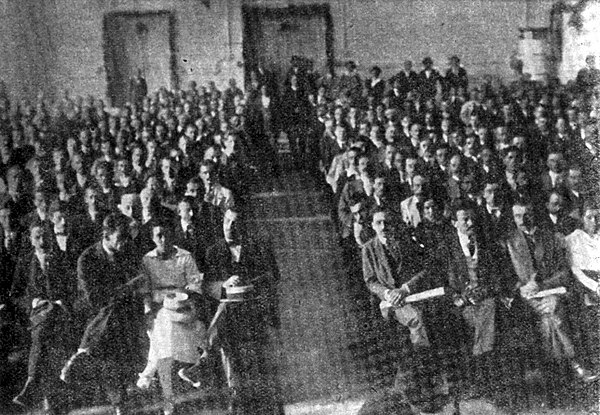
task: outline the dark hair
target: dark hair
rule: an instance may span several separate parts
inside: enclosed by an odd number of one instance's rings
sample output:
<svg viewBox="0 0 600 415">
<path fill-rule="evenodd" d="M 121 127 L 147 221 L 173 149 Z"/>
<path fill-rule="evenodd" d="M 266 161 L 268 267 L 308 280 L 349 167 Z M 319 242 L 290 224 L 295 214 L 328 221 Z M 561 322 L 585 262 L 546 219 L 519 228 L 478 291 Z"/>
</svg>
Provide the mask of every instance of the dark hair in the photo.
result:
<svg viewBox="0 0 600 415">
<path fill-rule="evenodd" d="M 457 213 L 460 211 L 470 211 L 475 212 L 477 206 L 472 202 L 468 200 L 462 199 L 456 199 L 450 206 L 451 219 L 456 220 L 457 218 Z"/>
<path fill-rule="evenodd" d="M 122 231 L 123 233 L 127 232 L 129 225 L 130 218 L 120 213 L 111 213 L 104 219 L 102 228 L 104 237 L 105 236 L 112 234 L 118 231 Z"/>
<path fill-rule="evenodd" d="M 527 197 L 521 197 L 514 200 L 513 201 L 512 206 L 518 206 L 525 207 L 531 209 L 533 209 L 533 201 L 531 198 Z"/>
<path fill-rule="evenodd" d="M 152 228 L 160 227 L 164 229 L 169 230 L 171 233 L 174 229 L 174 222 L 168 217 L 163 216 L 159 216 L 153 220 L 152 223 Z"/>
<path fill-rule="evenodd" d="M 598 202 L 593 199 L 585 199 L 583 204 L 582 213 L 583 214 L 585 214 L 586 211 L 591 210 L 597 210 L 599 209 L 599 205 Z"/>
</svg>

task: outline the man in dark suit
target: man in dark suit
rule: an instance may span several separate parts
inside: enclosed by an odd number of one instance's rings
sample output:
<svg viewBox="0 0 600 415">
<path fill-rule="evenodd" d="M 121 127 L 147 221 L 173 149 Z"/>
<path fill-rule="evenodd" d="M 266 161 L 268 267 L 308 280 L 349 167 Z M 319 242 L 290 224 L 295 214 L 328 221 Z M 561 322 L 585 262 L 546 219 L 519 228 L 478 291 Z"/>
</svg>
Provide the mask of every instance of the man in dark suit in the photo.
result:
<svg viewBox="0 0 600 415">
<path fill-rule="evenodd" d="M 418 88 L 422 97 L 423 101 L 435 98 L 439 87 L 441 87 L 442 78 L 437 70 L 433 69 L 433 60 L 429 57 L 425 57 L 422 62 L 423 66 L 423 70 L 419 73 L 418 78 Z"/>
<path fill-rule="evenodd" d="M 565 236 L 569 234 L 573 231 L 578 228 L 578 220 L 568 215 L 570 210 L 567 204 L 568 201 L 562 189 L 556 189 L 546 193 L 546 198 L 544 208 L 540 213 L 538 221 L 539 226 L 553 233 L 559 233 Z"/>
<path fill-rule="evenodd" d="M 308 117 L 310 110 L 310 105 L 306 90 L 302 88 L 296 75 L 293 75 L 290 79 L 290 83 L 282 96 L 284 97 L 282 103 L 284 110 L 282 115 L 283 119 L 283 128 L 289 140 L 291 152 L 297 167 L 301 167 L 304 164 L 307 150 L 307 139 L 305 131 L 308 124 Z"/>
<path fill-rule="evenodd" d="M 478 233 L 478 220 L 476 216 L 476 205 L 468 201 L 457 200 L 452 208 L 452 221 L 455 231 L 447 234 L 439 248 L 436 257 L 441 263 L 441 267 L 445 272 L 452 295 L 454 306 L 458 308 L 465 324 L 473 330 L 472 349 L 467 360 L 474 369 L 475 378 L 471 380 L 469 395 L 481 395 L 492 391 L 488 387 L 494 371 L 493 356 L 495 341 L 496 317 L 495 296 L 500 290 L 507 279 L 502 272 L 501 259 L 496 248 Z"/>
<path fill-rule="evenodd" d="M 133 295 L 139 264 L 130 257 L 128 244 L 130 219 L 121 214 L 111 214 L 104 219 L 101 240 L 86 249 L 79 258 L 77 273 L 80 292 L 80 312 L 90 317 L 76 354 L 71 357 L 63 369 L 60 378 L 69 383 L 80 379 L 91 380 L 104 390 L 110 402 L 119 414 L 125 396 L 125 386 L 135 378 L 135 364 L 142 361 L 138 343 L 139 326 L 142 322 L 143 310 L 142 302 Z"/>
<path fill-rule="evenodd" d="M 231 413 L 236 414 L 254 412 L 283 414 L 283 410 L 277 384 L 273 376 L 276 370 L 266 357 L 266 350 L 269 339 L 269 328 L 277 329 L 279 325 L 277 290 L 279 279 L 279 272 L 274 255 L 268 243 L 251 238 L 245 230 L 240 213 L 232 207 L 225 212 L 223 226 L 223 236 L 213 245 L 208 248 L 206 256 L 207 272 L 205 276 L 203 292 L 222 301 L 226 299 L 226 287 L 254 285 L 254 299 L 243 302 L 226 304 L 225 316 L 218 324 L 218 336 L 221 349 L 221 355 L 229 387 L 232 393 Z M 264 394 L 254 388 L 259 384 L 266 389 Z"/>
<path fill-rule="evenodd" d="M 84 199 L 87 209 L 85 209 L 85 213 L 74 216 L 72 220 L 74 234 L 74 238 L 77 239 L 84 249 L 96 242 L 100 238 L 102 231 L 102 226 L 103 220 L 106 215 L 106 211 L 102 210 L 97 203 L 98 189 L 94 186 L 90 186 L 85 189 Z"/>
<path fill-rule="evenodd" d="M 129 98 L 131 103 L 136 104 L 140 104 L 144 98 L 148 93 L 148 89 L 146 80 L 142 74 L 142 70 L 138 68 L 136 76 L 132 77 L 130 81 L 129 92 Z"/>
<path fill-rule="evenodd" d="M 580 166 L 572 164 L 568 169 L 565 184 L 566 190 L 566 194 L 570 207 L 571 213 L 578 217 L 583 217 L 583 208 L 584 202 L 587 198 L 587 194 L 583 187 L 582 176 L 582 170 Z"/>
<path fill-rule="evenodd" d="M 481 235 L 492 244 L 497 243 L 504 234 L 509 225 L 508 214 L 507 210 L 510 208 L 508 198 L 509 196 L 506 190 L 502 189 L 496 178 L 488 177 L 483 186 L 483 203 L 477 210 Z"/>
<path fill-rule="evenodd" d="M 552 232 L 538 227 L 533 214 L 533 210 L 530 202 L 521 200 L 513 203 L 512 211 L 515 227 L 502 242 L 512 265 L 512 271 L 515 276 L 512 283 L 512 293 L 505 298 L 509 304 L 519 295 L 537 318 L 538 327 L 547 362 L 556 364 L 562 361 L 567 361 L 574 376 L 586 383 L 594 382 L 598 377 L 585 369 L 576 359 L 575 348 L 566 325 L 564 301 L 557 295 L 548 295 L 541 298 L 535 298 L 536 294 L 542 290 L 569 286 L 570 274 L 564 250 L 564 242 Z"/>
<path fill-rule="evenodd" d="M 429 288 L 424 263 L 424 254 L 410 238 L 406 229 L 400 230 L 401 223 L 399 219 L 395 219 L 393 214 L 383 208 L 376 208 L 372 214 L 372 226 L 377 235 L 365 244 L 362 249 L 363 276 L 368 289 L 381 300 L 380 307 L 384 319 L 394 318 L 399 324 L 408 328 L 413 349 L 413 356 L 418 372 L 415 376 L 410 376 L 408 393 L 411 387 L 419 390 L 418 400 L 425 401 L 428 408 L 433 405 L 426 401 L 430 398 L 432 374 L 427 371 L 431 368 L 430 342 L 429 335 L 427 330 L 422 308 L 417 305 L 403 303 L 404 299 L 410 294 Z"/>
<path fill-rule="evenodd" d="M 456 91 L 462 90 L 466 92 L 468 89 L 468 79 L 466 70 L 460 65 L 460 58 L 457 56 L 453 56 L 449 58 L 449 67 L 447 71 L 444 79 L 445 89 L 444 87 L 446 93 L 449 93 L 452 88 Z"/>
<path fill-rule="evenodd" d="M 558 149 L 550 149 L 546 161 L 547 170 L 544 171 L 540 176 L 541 189 L 546 192 L 561 188 L 565 185 L 565 162 L 563 153 Z"/>
<path fill-rule="evenodd" d="M 385 83 L 383 79 L 381 79 L 381 74 L 382 72 L 380 67 L 376 66 L 371 68 L 370 73 L 372 77 L 365 82 L 365 86 L 367 97 L 372 98 L 371 107 L 375 108 L 382 103 L 384 95 L 385 87 Z"/>
<path fill-rule="evenodd" d="M 14 204 L 8 196 L 0 200 L 0 295 L 0 304 L 5 304 L 11 287 L 15 270 L 19 257 L 19 252 L 21 247 L 24 231 L 19 225 L 17 220 L 13 212 Z"/>
<path fill-rule="evenodd" d="M 591 55 L 588 55 L 585 60 L 586 64 L 586 67 L 580 70 L 577 75 L 576 82 L 577 87 L 582 94 L 586 97 L 590 97 L 593 93 L 594 89 L 600 84 L 600 70 L 595 67 L 595 56 Z"/>
<path fill-rule="evenodd" d="M 76 291 L 76 280 L 70 277 L 63 257 L 53 247 L 53 234 L 47 226 L 38 221 L 30 225 L 30 242 L 33 248 L 28 256 L 27 280 L 19 280 L 12 286 L 11 295 L 15 299 L 25 294 L 31 323 L 31 344 L 29 356 L 27 381 L 22 391 L 12 401 L 31 409 L 38 400 L 44 399 L 45 408 L 52 410 L 65 401 L 60 384 L 56 382 L 56 376 L 63 362 L 71 351 L 69 334 L 71 334 L 69 317 L 71 312 Z"/>
<path fill-rule="evenodd" d="M 206 243 L 208 236 L 204 234 L 205 230 L 200 227 L 194 215 L 194 201 L 190 196 L 185 196 L 178 202 L 177 211 L 179 220 L 175 222 L 173 231 L 174 245 L 190 252 L 193 256 L 199 269 L 204 270 Z"/>
<path fill-rule="evenodd" d="M 403 70 L 395 75 L 390 79 L 390 85 L 393 89 L 398 91 L 398 104 L 397 108 L 402 108 L 404 100 L 405 100 L 408 93 L 417 88 L 418 82 L 418 76 L 416 72 L 412 69 L 413 66 L 412 61 L 408 60 L 403 63 Z"/>
</svg>

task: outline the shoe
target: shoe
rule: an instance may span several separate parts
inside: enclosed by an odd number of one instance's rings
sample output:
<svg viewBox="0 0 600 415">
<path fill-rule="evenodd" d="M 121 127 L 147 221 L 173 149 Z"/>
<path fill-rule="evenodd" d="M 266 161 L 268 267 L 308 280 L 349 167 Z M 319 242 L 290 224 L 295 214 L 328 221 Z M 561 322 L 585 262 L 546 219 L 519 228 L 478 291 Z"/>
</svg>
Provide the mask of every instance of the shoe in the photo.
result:
<svg viewBox="0 0 600 415">
<path fill-rule="evenodd" d="M 576 377 L 585 383 L 588 384 L 598 380 L 599 376 L 598 374 L 593 374 L 588 370 L 586 369 L 577 362 L 573 362 L 571 366 L 573 370 Z"/>
<path fill-rule="evenodd" d="M 181 379 L 190 384 L 195 388 L 199 389 L 202 385 L 201 380 L 205 374 L 205 368 L 201 361 L 193 366 L 187 368 L 183 368 L 178 371 L 178 375 Z"/>
<path fill-rule="evenodd" d="M 137 388 L 144 390 L 148 390 L 152 384 L 153 378 L 149 376 L 147 376 L 142 373 L 140 373 L 138 379 L 136 383 Z"/>
<path fill-rule="evenodd" d="M 197 389 L 201 387 L 201 382 L 198 380 L 194 380 L 197 379 L 197 370 L 195 370 L 196 366 L 196 365 L 189 368 L 183 368 L 178 371 L 178 376 L 184 381 L 190 384 L 195 388 Z"/>
<path fill-rule="evenodd" d="M 12 399 L 12 402 L 16 404 L 25 408 L 31 408 L 35 406 L 35 400 L 32 393 L 32 388 L 33 378 L 29 377 L 20 393 Z"/>
<path fill-rule="evenodd" d="M 175 405 L 173 401 L 171 400 L 166 401 L 163 406 L 163 411 L 164 415 L 174 415 L 175 413 Z"/>
<path fill-rule="evenodd" d="M 82 351 L 84 352 L 78 352 L 69 359 L 61 371 L 60 378 L 64 383 L 73 383 L 87 380 L 88 376 L 93 376 L 92 365 L 93 365 L 92 358 L 88 352 Z"/>
</svg>

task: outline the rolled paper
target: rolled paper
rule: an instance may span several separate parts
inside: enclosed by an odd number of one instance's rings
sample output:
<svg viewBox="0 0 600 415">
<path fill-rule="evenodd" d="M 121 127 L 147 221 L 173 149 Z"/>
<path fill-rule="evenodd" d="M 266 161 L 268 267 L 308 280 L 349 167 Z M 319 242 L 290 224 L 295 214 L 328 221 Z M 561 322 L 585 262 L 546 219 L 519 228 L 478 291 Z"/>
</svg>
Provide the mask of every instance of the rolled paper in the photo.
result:
<svg viewBox="0 0 600 415">
<path fill-rule="evenodd" d="M 444 287 L 439 287 L 437 288 L 428 290 L 418 293 L 412 294 L 406 297 L 403 301 L 400 306 L 405 303 L 411 303 L 418 302 L 430 299 L 439 297 L 445 295 L 445 291 Z M 388 308 L 393 307 L 392 304 L 385 300 L 380 303 L 380 309 L 384 309 Z"/>
<path fill-rule="evenodd" d="M 403 301 L 407 303 L 417 302 L 433 298 L 439 297 L 445 295 L 445 291 L 444 287 L 439 287 L 434 289 L 428 290 L 418 293 L 413 294 L 408 296 Z"/>
<path fill-rule="evenodd" d="M 562 295 L 567 293 L 567 291 L 565 287 L 561 286 L 556 288 L 540 291 L 536 293 L 530 297 L 528 298 L 542 298 L 553 295 Z"/>
</svg>

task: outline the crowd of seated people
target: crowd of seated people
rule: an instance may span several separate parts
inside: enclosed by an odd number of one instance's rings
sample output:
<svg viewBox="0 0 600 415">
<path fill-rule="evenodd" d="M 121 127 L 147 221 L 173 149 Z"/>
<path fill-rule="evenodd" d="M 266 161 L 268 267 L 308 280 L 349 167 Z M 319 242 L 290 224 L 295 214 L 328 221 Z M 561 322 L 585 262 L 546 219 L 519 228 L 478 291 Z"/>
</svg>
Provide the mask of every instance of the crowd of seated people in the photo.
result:
<svg viewBox="0 0 600 415">
<path fill-rule="evenodd" d="M 276 292 L 278 270 L 268 246 L 245 232 L 243 224 L 251 186 L 262 161 L 263 147 L 270 149 L 260 117 L 253 115 L 256 110 L 232 79 L 228 88 L 220 92 L 211 81 L 207 88 L 190 84 L 187 90 L 167 91 L 164 87 L 146 96 L 137 94 L 121 108 L 108 107 L 100 99 L 64 96 L 54 100 L 40 95 L 36 102 L 10 102 L 5 95 L 0 101 L 0 218 L 0 305 L 2 313 L 2 411 L 17 412 L 20 406 L 30 410 L 41 407 L 49 413 L 63 413 L 75 407 L 109 402 L 118 412 L 127 411 L 129 387 L 149 388 L 158 376 L 164 397 L 165 413 L 173 413 L 178 370 L 196 366 L 209 355 L 222 357 L 222 381 L 231 392 L 230 413 L 246 413 L 243 383 L 265 369 L 261 365 L 267 327 L 277 327 Z M 258 300 L 245 302 L 227 301 L 231 287 L 248 288 Z M 218 380 L 196 379 L 189 373 L 179 377 L 196 385 L 220 385 Z M 202 366 L 196 376 L 210 372 Z"/>
<path fill-rule="evenodd" d="M 487 80 L 473 88 L 457 56 L 443 76 L 426 57 L 418 74 L 407 60 L 403 70 L 386 81 L 376 66 L 364 82 L 352 61 L 341 76 L 319 76 L 301 59 L 294 60 L 282 86 L 262 67 L 251 72 L 245 93 L 232 81 L 224 91 L 191 83 L 186 91 L 161 89 L 146 96 L 139 94 L 121 108 L 109 108 L 101 99 L 64 97 L 54 100 L 40 96 L 35 103 L 0 100 L 1 284 L 2 330 L 10 330 L 11 342 L 2 344 L 2 358 L 11 363 L 18 358 L 17 345 L 30 349 L 20 378 L 8 363 L 4 370 L 24 386 L 13 402 L 29 408 L 39 405 L 59 413 L 98 395 L 120 410 L 126 407 L 125 390 L 131 383 L 145 389 L 158 373 L 168 414 L 174 410 L 172 369 L 197 363 L 212 347 L 220 349 L 227 384 L 234 398 L 249 367 L 240 345 L 264 337 L 264 326 L 278 326 L 273 289 L 278 276 L 271 252 L 244 232 L 243 219 L 255 170 L 280 174 L 277 153 L 282 135 L 288 138 L 293 164 L 319 175 L 331 193 L 332 214 L 353 282 L 376 297 L 383 315 L 408 328 L 417 366 L 407 388 L 407 399 L 431 403 L 432 363 L 439 348 L 468 350 L 448 366 L 458 414 L 460 400 L 502 389 L 513 374 L 498 374 L 499 345 L 513 327 L 528 335 L 512 338 L 543 350 L 543 368 L 566 365 L 582 383 L 593 383 L 597 369 L 598 219 L 596 96 L 580 89 L 520 81 L 505 87 Z M 231 288 L 250 282 L 266 293 L 259 312 L 240 309 L 227 312 L 216 340 L 208 326 Z M 431 310 L 423 303 L 405 303 L 407 295 L 443 286 L 447 295 Z M 239 400 L 230 407 L 232 413 L 244 413 Z M 175 330 L 173 322 L 186 324 L 186 330 Z M 565 287 L 568 294 L 546 290 Z"/>
<path fill-rule="evenodd" d="M 503 397 L 523 391 L 519 370 L 542 369 L 547 379 L 563 378 L 569 372 L 574 383 L 591 384 L 598 379 L 598 308 L 598 263 L 600 256 L 599 189 L 598 91 L 586 84 L 560 85 L 519 80 L 505 86 L 486 77 L 481 84 L 472 87 L 458 57 L 452 56 L 444 77 L 434 68 L 431 58 L 424 58 L 422 71 L 415 73 L 409 60 L 402 71 L 384 82 L 381 69 L 373 66 L 368 79 L 362 81 L 353 62 L 347 62 L 346 71 L 329 89 L 317 84 L 317 97 L 327 97 L 321 104 L 312 99 L 321 131 L 319 168 L 332 194 L 332 215 L 337 226 L 341 247 L 355 281 L 364 280 L 384 316 L 408 328 L 416 365 L 406 389 L 406 398 L 433 410 L 431 362 L 440 354 L 454 355 L 447 367 L 455 413 L 460 413 L 460 401 L 476 396 Z M 408 295 L 444 286 L 445 297 L 419 303 L 404 302 Z M 561 400 L 561 385 L 551 385 L 547 398 L 555 404 Z"/>
</svg>

